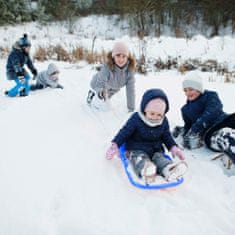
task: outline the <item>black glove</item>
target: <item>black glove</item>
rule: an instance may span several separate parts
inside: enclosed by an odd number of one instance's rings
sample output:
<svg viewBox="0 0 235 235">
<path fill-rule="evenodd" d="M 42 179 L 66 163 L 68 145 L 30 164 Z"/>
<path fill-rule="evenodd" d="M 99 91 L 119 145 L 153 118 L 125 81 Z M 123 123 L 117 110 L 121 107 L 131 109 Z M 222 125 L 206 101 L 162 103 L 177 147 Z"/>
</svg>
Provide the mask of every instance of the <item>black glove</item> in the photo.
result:
<svg viewBox="0 0 235 235">
<path fill-rule="evenodd" d="M 62 85 L 58 84 L 56 88 L 58 88 L 63 89 L 64 87 Z"/>
<path fill-rule="evenodd" d="M 16 73 L 18 77 L 24 77 L 24 71 L 23 70 L 21 71 Z"/>
<path fill-rule="evenodd" d="M 202 140 L 200 135 L 198 134 L 200 133 L 195 133 L 191 130 L 189 130 L 185 136 L 183 138 L 183 146 L 188 149 L 194 149 L 198 148 L 202 146 Z"/>
<path fill-rule="evenodd" d="M 107 92 L 104 90 L 100 91 L 97 93 L 99 99 L 106 101 L 107 97 Z"/>
<path fill-rule="evenodd" d="M 179 136 L 183 136 L 185 132 L 185 131 L 184 127 L 180 126 L 177 126 L 173 129 L 172 134 L 174 138 L 177 138 Z"/>
<path fill-rule="evenodd" d="M 35 77 L 36 77 L 38 73 L 36 69 L 34 69 L 31 71 L 34 76 Z"/>
</svg>

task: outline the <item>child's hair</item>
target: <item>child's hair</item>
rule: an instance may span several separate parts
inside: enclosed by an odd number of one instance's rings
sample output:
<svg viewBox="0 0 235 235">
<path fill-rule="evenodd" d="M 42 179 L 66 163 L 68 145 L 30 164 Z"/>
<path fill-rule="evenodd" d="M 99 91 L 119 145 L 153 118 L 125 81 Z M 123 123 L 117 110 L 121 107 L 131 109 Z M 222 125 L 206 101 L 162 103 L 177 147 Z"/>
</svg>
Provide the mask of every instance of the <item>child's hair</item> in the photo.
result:
<svg viewBox="0 0 235 235">
<path fill-rule="evenodd" d="M 111 70 L 113 70 L 115 66 L 114 58 L 112 56 L 112 51 L 110 51 L 107 55 L 106 62 L 108 66 Z M 134 57 L 130 54 L 129 55 L 128 59 L 129 63 L 128 67 L 131 72 L 135 72 L 136 70 L 136 61 Z"/>
<path fill-rule="evenodd" d="M 50 74 L 48 75 L 52 76 L 56 74 L 59 74 L 59 71 L 55 71 Z"/>
</svg>

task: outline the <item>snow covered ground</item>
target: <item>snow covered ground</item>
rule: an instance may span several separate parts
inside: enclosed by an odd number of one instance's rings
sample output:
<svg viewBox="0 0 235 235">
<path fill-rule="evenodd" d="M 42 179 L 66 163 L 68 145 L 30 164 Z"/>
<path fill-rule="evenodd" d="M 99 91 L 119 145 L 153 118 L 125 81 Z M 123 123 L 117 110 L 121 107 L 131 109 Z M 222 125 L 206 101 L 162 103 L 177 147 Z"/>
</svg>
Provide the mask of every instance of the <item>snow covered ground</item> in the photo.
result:
<svg viewBox="0 0 235 235">
<path fill-rule="evenodd" d="M 1 76 L 0 85 L 0 141 L 1 145 L 0 166 L 0 235 L 73 235 L 77 234 L 94 235 L 134 235 L 171 235 L 196 235 L 200 234 L 231 235 L 235 234 L 235 170 L 226 171 L 219 161 L 210 161 L 213 153 L 203 148 L 190 152 L 186 152 L 189 170 L 182 185 L 178 187 L 165 190 L 145 191 L 135 188 L 129 184 L 119 159 L 107 161 L 104 155 L 111 139 L 116 133 L 129 116 L 126 109 L 125 89 L 113 97 L 111 111 L 105 112 L 94 112 L 86 106 L 85 101 L 91 77 L 95 72 L 89 65 L 79 69 L 75 65 L 64 63 L 56 63 L 61 69 L 61 83 L 65 86 L 64 90 L 55 90 L 49 89 L 33 92 L 28 97 L 16 98 L 8 98 L 3 95 L 3 91 L 14 85 L 5 79 L 5 61 L 1 60 L 0 65 Z M 146 75 L 136 75 L 137 104 L 139 104 L 142 95 L 146 89 L 155 87 L 164 89 L 169 96 L 170 104 L 169 120 L 172 127 L 177 124 L 182 124 L 179 109 L 185 103 L 185 98 L 181 88 L 181 81 L 183 77 L 176 70 Z M 215 83 L 205 82 L 207 88 L 217 90 L 224 103 L 224 109 L 228 112 L 234 112 L 235 84 Z M 44 63 L 36 63 L 36 67 L 41 70 L 46 68 L 49 62 Z M 202 75 L 206 82 L 209 74 L 203 73 Z"/>
</svg>

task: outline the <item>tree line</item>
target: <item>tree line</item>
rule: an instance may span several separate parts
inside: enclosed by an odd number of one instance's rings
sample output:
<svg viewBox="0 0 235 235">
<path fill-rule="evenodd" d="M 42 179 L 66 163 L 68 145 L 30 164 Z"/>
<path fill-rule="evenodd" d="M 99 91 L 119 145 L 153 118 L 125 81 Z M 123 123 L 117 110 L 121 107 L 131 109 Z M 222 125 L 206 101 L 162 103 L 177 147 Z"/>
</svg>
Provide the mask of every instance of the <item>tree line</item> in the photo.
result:
<svg viewBox="0 0 235 235">
<path fill-rule="evenodd" d="M 220 28 L 230 27 L 233 34 L 235 30 L 235 0 L 148 0 L 6 0 L 0 0 L 0 9 L 2 9 L 0 17 L 0 25 L 6 25 L 34 21 L 48 22 L 53 21 L 62 21 L 66 20 L 71 21 L 78 17 L 93 14 L 110 15 L 114 14 L 118 15 L 122 18 L 129 20 L 131 25 L 136 29 L 136 33 L 140 36 L 144 36 L 147 35 L 154 30 L 156 35 L 161 35 L 163 26 L 166 25 L 180 35 L 186 26 L 191 25 L 199 24 L 205 27 L 211 27 L 211 31 L 210 36 L 218 35 Z"/>
</svg>

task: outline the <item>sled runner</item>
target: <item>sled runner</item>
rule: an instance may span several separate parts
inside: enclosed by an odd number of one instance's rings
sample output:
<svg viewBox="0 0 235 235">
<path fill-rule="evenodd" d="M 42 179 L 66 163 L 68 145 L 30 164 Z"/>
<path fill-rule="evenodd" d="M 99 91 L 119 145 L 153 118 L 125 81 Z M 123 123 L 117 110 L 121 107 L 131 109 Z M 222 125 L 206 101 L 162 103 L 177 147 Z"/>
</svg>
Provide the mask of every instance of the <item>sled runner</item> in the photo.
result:
<svg viewBox="0 0 235 235">
<path fill-rule="evenodd" d="M 171 182 L 153 183 L 149 184 L 142 181 L 140 182 L 136 180 L 133 174 L 130 169 L 129 165 L 129 161 L 125 153 L 125 145 L 122 145 L 119 149 L 120 154 L 120 158 L 122 163 L 125 170 L 125 172 L 131 184 L 136 187 L 143 189 L 162 189 L 170 187 L 174 187 L 181 184 L 184 180 L 183 177 L 177 180 Z M 171 159 L 167 154 L 166 157 L 167 158 Z"/>
</svg>

